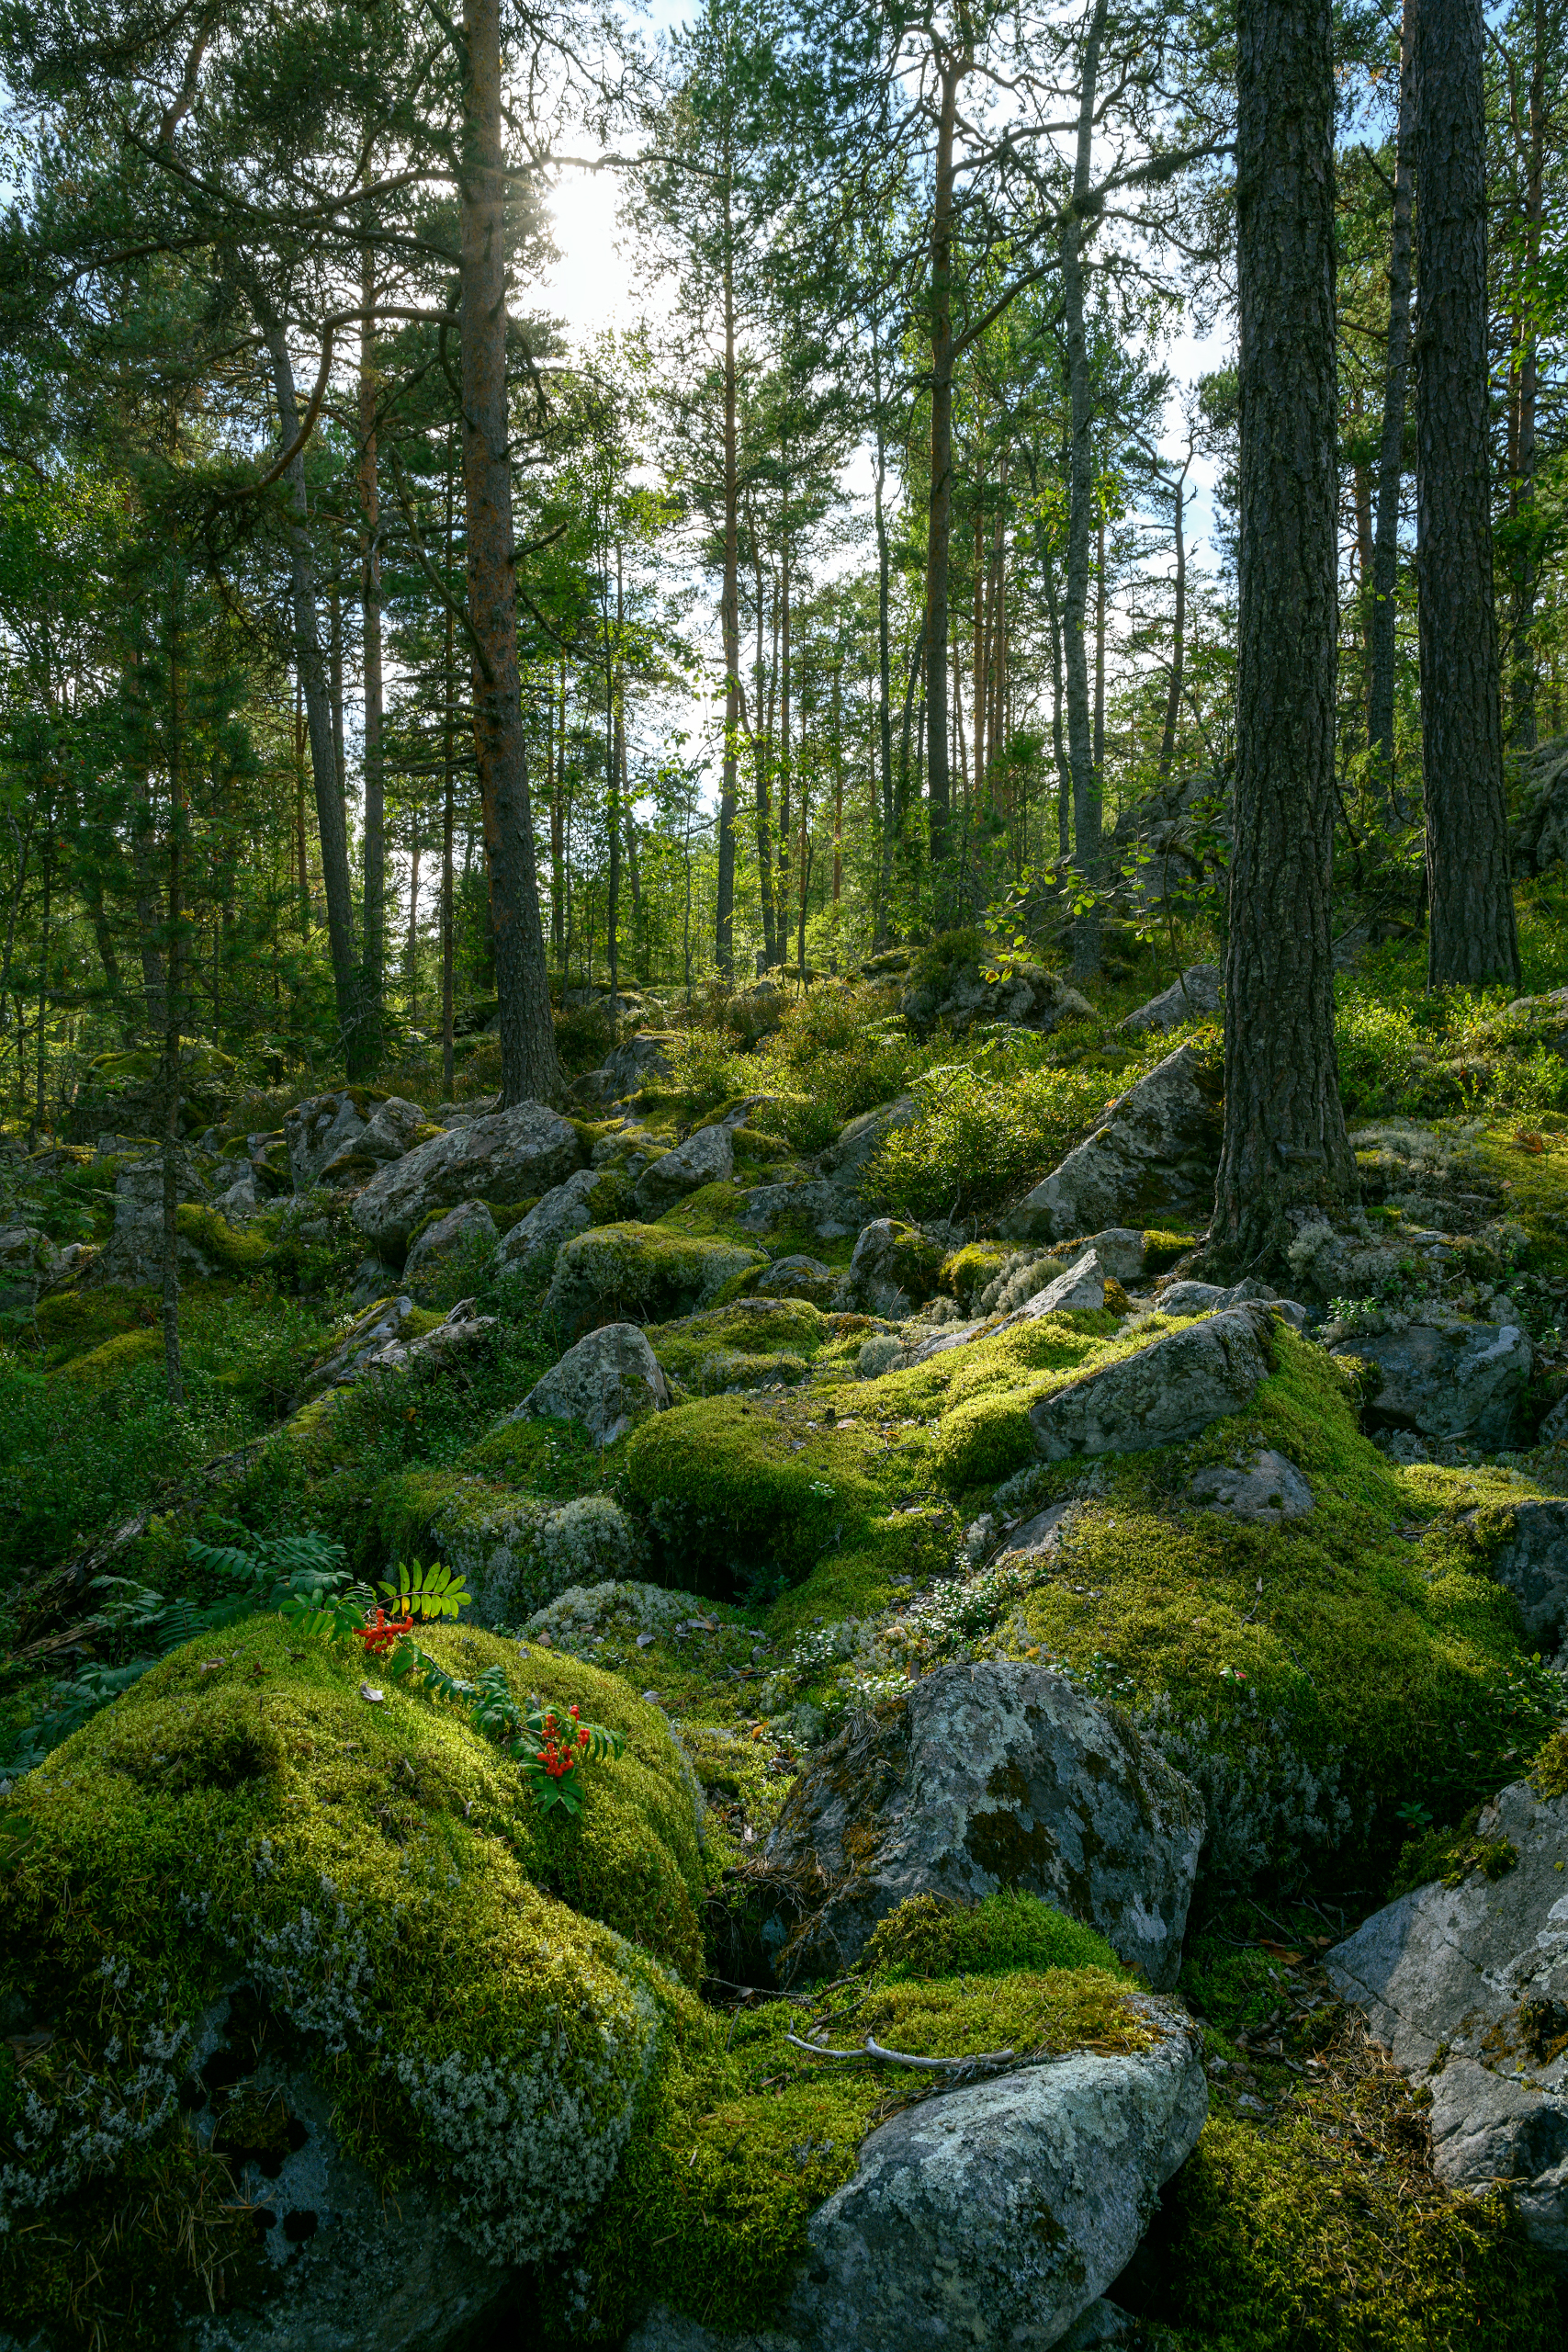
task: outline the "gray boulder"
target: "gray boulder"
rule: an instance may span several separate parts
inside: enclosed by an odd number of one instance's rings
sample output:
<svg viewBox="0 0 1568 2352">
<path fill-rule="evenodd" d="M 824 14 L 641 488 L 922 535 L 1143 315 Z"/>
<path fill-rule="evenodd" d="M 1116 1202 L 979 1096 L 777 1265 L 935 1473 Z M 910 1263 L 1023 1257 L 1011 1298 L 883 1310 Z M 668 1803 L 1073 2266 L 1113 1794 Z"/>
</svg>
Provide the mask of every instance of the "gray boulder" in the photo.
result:
<svg viewBox="0 0 1568 2352">
<path fill-rule="evenodd" d="M 1315 1508 L 1311 1487 L 1301 1471 L 1275 1449 L 1258 1449 L 1245 1469 L 1213 1467 L 1198 1471 L 1186 1487 L 1187 1498 L 1212 1512 L 1241 1524 L 1274 1527 L 1310 1515 Z"/>
<path fill-rule="evenodd" d="M 357 1309 L 376 1304 L 398 1291 L 401 1278 L 400 1271 L 373 1256 L 367 1256 L 358 1262 L 350 1280 L 349 1295 L 351 1302 Z"/>
<path fill-rule="evenodd" d="M 302 1102 L 285 1115 L 283 1129 L 294 1189 L 301 1193 L 314 1186 L 361 1182 L 372 1168 L 399 1159 L 410 1148 L 416 1130 L 426 1122 L 422 1107 L 400 1097 L 376 1097 L 360 1089 L 333 1091 Z"/>
<path fill-rule="evenodd" d="M 1168 989 L 1125 1017 L 1119 1025 L 1122 1032 L 1134 1035 L 1172 1029 L 1190 1021 L 1211 1018 L 1221 1011 L 1223 970 L 1218 965 L 1201 964 L 1190 967 Z"/>
<path fill-rule="evenodd" d="M 522 1267 L 554 1252 L 572 1235 L 587 1228 L 592 1221 L 592 1200 L 606 1181 L 602 1170 L 582 1168 L 549 1192 L 501 1239 L 499 1263 L 507 1268 Z"/>
<path fill-rule="evenodd" d="M 610 1445 L 647 1412 L 664 1408 L 671 1402 L 667 1380 L 641 1328 L 626 1322 L 600 1326 L 577 1342 L 536 1385 L 508 1419 L 544 1418 L 581 1422 L 597 1445 Z"/>
<path fill-rule="evenodd" d="M 389 1345 L 401 1341 L 408 1333 L 415 1310 L 412 1295 L 380 1294 L 367 1305 L 328 1354 L 317 1362 L 307 1374 L 295 1402 L 300 1403 L 329 1388 L 350 1384 L 358 1377 L 367 1363 Z"/>
<path fill-rule="evenodd" d="M 1000 1222 L 1003 1236 L 1024 1240 L 1066 1239 L 1111 1225 L 1181 1228 L 1188 1221 L 1206 1221 L 1212 1212 L 1220 1130 L 1221 1072 L 1192 1046 L 1180 1046 L 1109 1107 L 1091 1133 Z"/>
<path fill-rule="evenodd" d="M 576 1588 L 637 1577 L 643 1556 L 637 1534 L 616 1504 L 605 1494 L 592 1494 L 560 1505 L 467 1478 L 457 1481 L 431 1522 L 430 1534 L 438 1558 L 466 1577 L 475 1622 L 491 1629 L 512 1626 Z"/>
<path fill-rule="evenodd" d="M 1434 1883 L 1399 1898 L 1329 1952 L 1325 1964 L 1340 1996 L 1364 2008 L 1371 2033 L 1431 2092 L 1430 2123 L 1434 2166 L 1455 2188 L 1478 2189 L 1505 2181 L 1528 2234 L 1561 2265 L 1568 2265 L 1568 1893 L 1562 1865 L 1568 1848 L 1568 1797 L 1541 1801 L 1522 1781 L 1506 1788 L 1479 1818 L 1479 1837 L 1509 1841 L 1518 1860 L 1494 1881 L 1475 1871 L 1453 1887 Z"/>
<path fill-rule="evenodd" d="M 378 1171 L 353 1204 L 354 1221 L 379 1255 L 396 1254 L 406 1250 L 412 1233 L 432 1211 L 476 1199 L 502 1202 L 546 1193 L 563 1181 L 580 1164 L 584 1153 L 576 1130 L 555 1112 L 537 1102 L 525 1102 L 433 1137 Z"/>
<path fill-rule="evenodd" d="M 877 1922 L 910 1895 L 931 1893 L 971 1902 L 1003 1888 L 1028 1892 L 1097 1927 L 1128 1965 L 1141 1967 L 1156 1987 L 1174 1983 L 1205 1819 L 1197 1793 L 1124 1719 L 1115 1718 L 1043 1668 L 1025 1662 L 989 1661 L 937 1668 L 892 1705 L 852 1720 L 794 1784 L 764 1853 L 768 1867 L 795 1885 L 815 1883 L 826 1891 L 818 1909 L 785 1940 L 777 1965 L 783 1979 L 839 1975 L 854 1963 Z"/>
<path fill-rule="evenodd" d="M 1199 2037 L 1188 2018 L 1162 2002 L 1137 2002 L 1157 2038 L 1149 2051 L 1127 2056 L 1081 2052 L 931 2097 L 881 2126 L 863 2143 L 855 2175 L 809 2218 L 807 2249 L 772 2326 L 744 2335 L 720 2335 L 660 2305 L 628 2337 L 624 2352 L 951 2352 L 959 2345 L 973 2352 L 1078 2352 L 1134 2337 L 1134 2324 L 1102 2295 L 1134 2253 L 1154 2215 L 1160 2191 L 1195 2145 L 1209 2109 Z"/>
<path fill-rule="evenodd" d="M 1104 1308 L 1106 1273 L 1097 1251 L 1090 1248 L 1005 1318 L 1001 1328 L 1059 1311 L 1096 1311 Z"/>
<path fill-rule="evenodd" d="M 1568 1642 L 1568 1500 L 1529 1499 L 1514 1506 L 1509 1536 L 1489 1562 L 1490 1573 L 1511 1592 L 1518 1605 L 1527 1639 L 1550 1649 Z"/>
<path fill-rule="evenodd" d="M 151 1284 L 161 1278 L 163 1246 L 163 1154 L 161 1149 L 149 1158 L 119 1170 L 115 1180 L 113 1230 L 93 1269 L 94 1282 L 133 1286 Z M 175 1175 L 178 1204 L 208 1204 L 209 1189 L 193 1159 L 182 1148 Z M 199 1250 L 185 1237 L 177 1238 L 176 1258 L 180 1272 L 197 1277 L 209 1276 L 212 1270 Z"/>
<path fill-rule="evenodd" d="M 456 1259 L 474 1255 L 482 1250 L 493 1254 L 500 1238 L 489 1205 L 480 1200 L 461 1203 L 423 1228 L 411 1247 L 405 1262 L 403 1279 L 417 1293 Z"/>
<path fill-rule="evenodd" d="M 18 1224 L 0 1228 L 0 1310 L 30 1307 L 59 1269 L 62 1251 L 40 1229 Z"/>
<path fill-rule="evenodd" d="M 1126 1453 L 1186 1442 L 1221 1418 L 1244 1408 L 1269 1371 L 1272 1317 L 1268 1308 L 1251 1302 L 1206 1317 L 1155 1340 L 1137 1353 L 1081 1376 L 1042 1399 L 1029 1414 L 1037 1449 L 1047 1461 L 1080 1454 Z"/>
<path fill-rule="evenodd" d="M 641 1031 L 615 1050 L 607 1058 L 603 1069 L 609 1085 L 604 1099 L 610 1101 L 621 1100 L 652 1083 L 670 1079 L 671 1072 L 667 1048 L 672 1041 L 668 1034 Z"/>
<path fill-rule="evenodd" d="M 1456 1317 L 1440 1323 L 1412 1324 L 1401 1331 L 1357 1336 L 1344 1343 L 1348 1351 L 1376 1365 L 1382 1378 L 1364 1414 L 1370 1430 L 1404 1430 L 1424 1438 L 1450 1441 L 1464 1438 L 1490 1451 L 1503 1446 L 1514 1431 L 1533 1363 L 1533 1349 L 1527 1334 L 1514 1326 L 1468 1323 Z"/>
<path fill-rule="evenodd" d="M 718 1124 L 697 1130 L 677 1148 L 649 1163 L 637 1183 L 635 1197 L 640 1215 L 654 1219 L 685 1195 L 709 1183 L 728 1181 L 734 1170 L 733 1132 L 728 1125 Z"/>
<path fill-rule="evenodd" d="M 785 1228 L 810 1230 L 818 1240 L 834 1240 L 860 1231 L 866 1221 L 865 1204 L 846 1185 L 822 1179 L 793 1182 L 781 1182 L 752 1187 L 741 1196 L 737 1221 L 744 1230 L 761 1235 Z"/>
<path fill-rule="evenodd" d="M 1155 2215 L 1160 2188 L 1188 2157 L 1207 2118 L 1208 2096 L 1199 2034 L 1183 2014 L 1146 2000 L 1139 2005 L 1159 2036 L 1152 2049 L 1131 2055 L 1083 2052 L 948 2092 L 893 2117 L 863 2143 L 855 2176 L 815 2211 L 807 2225 L 808 2245 L 788 2308 L 787 2327 L 810 2352 L 948 2352 L 957 2344 L 985 2352 L 1042 2352 L 1058 2342 L 1129 2262 Z"/>
<path fill-rule="evenodd" d="M 755 1284 L 755 1295 L 784 1300 L 800 1300 L 825 1307 L 834 1295 L 838 1278 L 832 1269 L 810 1255 L 794 1254 L 776 1259 Z"/>
<path fill-rule="evenodd" d="M 940 1022 L 962 1035 L 976 1023 L 1002 1023 L 1048 1035 L 1066 1021 L 1092 1017 L 1088 1001 L 1056 975 L 1029 963 L 988 979 L 978 963 L 964 961 L 919 981 L 901 1000 L 901 1009 L 918 1035 L 924 1035 Z"/>
<path fill-rule="evenodd" d="M 818 1165 L 823 1173 L 845 1182 L 856 1181 L 887 1134 L 912 1122 L 918 1114 L 914 1098 L 905 1095 L 847 1122 L 834 1143 L 819 1155 Z"/>
<path fill-rule="evenodd" d="M 934 1295 L 942 1262 L 942 1253 L 918 1227 L 892 1218 L 872 1220 L 859 1234 L 845 1283 L 849 1297 L 864 1311 L 891 1320 L 908 1316 L 914 1306 Z"/>
<path fill-rule="evenodd" d="M 214 1198 L 213 1205 L 229 1224 L 240 1224 L 256 1216 L 264 1204 L 254 1172 L 248 1170 Z"/>
<path fill-rule="evenodd" d="M 1267 1285 L 1249 1278 L 1227 1287 L 1185 1279 L 1169 1284 L 1158 1294 L 1156 1303 L 1160 1314 L 1182 1317 L 1210 1314 L 1253 1299 L 1264 1303 L 1298 1329 L 1304 1329 L 1310 1318 L 1309 1310 L 1298 1302 L 1276 1298 Z"/>
<path fill-rule="evenodd" d="M 514 2288 L 507 2267 L 482 2259 L 447 2222 L 434 2186 L 422 2180 L 406 2183 L 399 2190 L 399 2227 L 386 2228 L 383 2193 L 339 2141 L 333 2120 L 333 2099 L 299 2064 L 265 2055 L 243 2086 L 259 2106 L 271 2103 L 293 2126 L 283 2158 L 243 2164 L 235 2190 L 256 2211 L 261 2259 L 240 2299 L 187 2315 L 171 2340 L 173 2352 L 360 2352 L 371 2341 L 379 2352 L 458 2352 L 503 2311 Z M 256 2064 L 254 2052 L 236 2030 L 236 2063 Z M 223 2048 L 229 2002 L 210 2037 Z M 209 2133 L 220 2118 L 211 2111 L 196 2119 L 198 2131 Z"/>
<path fill-rule="evenodd" d="M 571 1237 L 560 1247 L 544 1305 L 564 1329 L 576 1335 L 605 1324 L 637 1320 L 662 1321 L 694 1312 L 711 1303 L 727 1283 L 763 1263 L 761 1253 L 741 1244 L 675 1233 L 659 1226 L 621 1223 L 593 1227 Z"/>
</svg>

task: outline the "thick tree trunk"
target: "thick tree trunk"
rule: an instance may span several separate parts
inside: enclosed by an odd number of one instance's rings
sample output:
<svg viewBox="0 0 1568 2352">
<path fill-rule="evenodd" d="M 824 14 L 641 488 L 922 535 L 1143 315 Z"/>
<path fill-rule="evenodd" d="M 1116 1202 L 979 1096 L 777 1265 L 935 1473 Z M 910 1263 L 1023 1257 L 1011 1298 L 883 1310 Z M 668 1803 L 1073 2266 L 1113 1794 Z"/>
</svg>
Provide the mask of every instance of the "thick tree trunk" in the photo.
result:
<svg viewBox="0 0 1568 2352">
<path fill-rule="evenodd" d="M 1411 298 L 1412 207 L 1414 167 L 1414 47 L 1417 0 L 1404 0 L 1401 49 L 1401 74 L 1390 269 L 1390 310 L 1382 423 L 1377 478 L 1370 636 L 1369 744 L 1396 820 L 1402 816 L 1394 778 L 1393 722 L 1398 528 L 1407 387 Z"/>
<path fill-rule="evenodd" d="M 1489 407 L 1482 0 L 1419 0 L 1415 47 L 1415 147 L 1417 187 L 1416 254 L 1421 312 L 1416 384 L 1417 568 L 1431 985 L 1520 981 L 1504 793 L 1499 670 L 1488 482 Z"/>
<path fill-rule="evenodd" d="M 1517 535 L 1511 570 L 1510 746 L 1518 752 L 1532 751 L 1537 744 L 1535 624 L 1537 562 L 1529 534 L 1534 511 L 1540 369 L 1535 284 L 1544 216 L 1544 172 L 1546 136 L 1546 55 L 1551 35 L 1546 0 L 1534 0 L 1526 149 L 1524 237 L 1521 272 L 1523 278 L 1517 368 L 1516 449 L 1509 506 Z"/>
<path fill-rule="evenodd" d="M 385 970 L 385 869 L 381 567 L 379 538 L 374 307 L 376 294 L 373 248 L 367 244 L 362 250 L 358 415 L 360 441 L 358 483 L 364 523 L 362 544 L 362 650 L 364 692 L 363 926 L 367 1061 L 372 1068 L 379 1054 Z"/>
<path fill-rule="evenodd" d="M 1093 407 L 1086 331 L 1084 248 L 1092 216 L 1079 209 L 1090 193 L 1098 69 L 1109 0 L 1097 0 L 1082 55 L 1073 206 L 1063 238 L 1062 270 L 1067 349 L 1070 430 L 1068 544 L 1063 618 L 1068 750 L 1073 782 L 1075 860 L 1079 885 L 1089 893 L 1098 890 L 1100 872 L 1102 813 L 1100 777 L 1094 757 L 1086 633 L 1094 480 L 1092 438 Z M 1100 970 L 1101 922 L 1097 904 L 1073 922 L 1072 971 L 1077 979 L 1094 978 Z"/>
<path fill-rule="evenodd" d="M 738 742 L 740 721 L 739 656 L 736 310 L 733 263 L 732 189 L 726 168 L 723 267 L 724 335 L 724 562 L 721 604 L 721 628 L 726 675 L 725 735 L 718 826 L 716 909 L 716 965 L 727 980 L 734 977 L 734 909 Z"/>
<path fill-rule="evenodd" d="M 948 854 L 951 809 L 947 693 L 950 547 L 952 499 L 952 393 L 953 379 L 952 275 L 953 153 L 957 93 L 965 64 L 946 51 L 940 57 L 941 90 L 930 251 L 929 336 L 931 376 L 930 480 L 924 625 L 930 850 L 939 910 L 945 901 L 942 870 Z"/>
<path fill-rule="evenodd" d="M 316 804 L 330 955 L 333 976 L 335 1005 L 347 1072 L 351 1080 L 367 1075 L 358 969 L 355 944 L 346 825 L 333 731 L 332 712 L 319 638 L 315 578 L 305 525 L 309 506 L 302 449 L 288 469 L 292 513 L 288 527 L 297 671 L 304 701 Z M 257 310 L 272 366 L 283 446 L 288 448 L 299 435 L 299 420 L 291 358 L 282 323 L 262 300 Z"/>
<path fill-rule="evenodd" d="M 475 743 L 487 858 L 499 1012 L 503 1106 L 553 1096 L 560 1087 L 538 896 L 518 662 L 506 377 L 506 251 L 499 0 L 465 0 L 463 21 L 466 62 L 461 202 L 462 433 L 469 619 L 474 639 L 473 684 Z"/>
<path fill-rule="evenodd" d="M 1277 1261 L 1291 1235 L 1292 1212 L 1326 1207 L 1353 1195 L 1356 1177 L 1337 1082 L 1330 909 L 1334 779 L 1337 540 L 1332 30 L 1330 0 L 1241 0 L 1238 15 L 1238 246 L 1241 450 L 1236 770 L 1226 966 L 1224 1128 L 1213 1236 L 1215 1261 L 1238 1268 Z"/>
</svg>

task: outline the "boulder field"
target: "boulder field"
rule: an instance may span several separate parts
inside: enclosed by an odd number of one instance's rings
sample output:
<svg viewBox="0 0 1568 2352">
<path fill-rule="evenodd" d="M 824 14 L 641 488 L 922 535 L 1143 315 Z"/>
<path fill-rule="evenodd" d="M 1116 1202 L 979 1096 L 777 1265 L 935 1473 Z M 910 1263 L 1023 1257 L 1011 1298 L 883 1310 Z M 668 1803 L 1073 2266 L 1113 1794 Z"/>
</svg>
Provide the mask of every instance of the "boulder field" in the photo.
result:
<svg viewBox="0 0 1568 2352">
<path fill-rule="evenodd" d="M 1435 1277 L 1414 1314 L 1374 1304 L 1378 1226 L 1304 1228 L 1285 1285 L 1207 1283 L 1190 1270 L 1218 1132 L 1213 1053 L 1161 1035 L 1215 1001 L 1213 969 L 1197 967 L 1129 1030 L 1156 1037 L 1145 1073 L 982 1234 L 878 1212 L 878 1152 L 919 1114 L 908 1095 L 852 1121 L 814 1159 L 787 1153 L 751 1097 L 682 1131 L 671 1118 L 672 1040 L 635 1036 L 577 1091 L 596 1114 L 416 1104 L 355 1089 L 301 1102 L 273 1135 L 196 1136 L 182 1160 L 180 1230 L 193 1276 L 243 1281 L 313 1244 L 359 1258 L 358 1296 L 265 1442 L 94 1553 L 96 1566 L 171 1549 L 271 1478 L 299 1530 L 333 1527 L 342 1568 L 181 1643 L 0 1794 L 0 2352 L 66 2352 L 89 2277 L 121 2343 L 212 2352 L 604 2345 L 637 2352 L 1045 2351 L 1124 2341 L 1259 2346 L 1240 2241 L 1268 2202 L 1256 2166 L 1301 2154 L 1210 2103 L 1226 2067 L 1192 1939 L 1231 1905 L 1369 1886 L 1314 2002 L 1364 2027 L 1430 2100 L 1429 2199 L 1475 2199 L 1475 2278 L 1506 2258 L 1531 2312 L 1568 2276 L 1568 1948 L 1563 1736 L 1520 1758 L 1521 1692 L 1539 1714 L 1568 1622 L 1568 1508 L 1497 1453 L 1540 1412 L 1530 1336 L 1498 1293 L 1482 1314 L 1452 1225 L 1421 1226 Z M 121 1154 L 112 1236 L 70 1262 L 28 1227 L 3 1235 L 6 1279 L 40 1305 L 145 1281 L 156 1240 L 154 1161 Z M 984 986 L 942 972 L 910 997 L 915 1026 L 1003 1019 L 1044 1035 L 1077 1015 L 1072 992 L 1033 969 Z M 365 1634 L 370 1577 L 412 1562 L 463 1579 L 459 1618 L 417 1624 L 418 1671 Z M 538 1724 L 598 1725 L 554 1802 Z M 411 1460 L 385 1433 L 425 1415 L 455 1434 Z M 1382 1905 L 1401 1848 L 1431 1869 Z M 1419 1820 L 1466 1824 L 1450 1845 L 1408 1843 Z M 1408 1171 L 1421 1154 L 1382 1138 L 1366 1155 Z"/>
</svg>

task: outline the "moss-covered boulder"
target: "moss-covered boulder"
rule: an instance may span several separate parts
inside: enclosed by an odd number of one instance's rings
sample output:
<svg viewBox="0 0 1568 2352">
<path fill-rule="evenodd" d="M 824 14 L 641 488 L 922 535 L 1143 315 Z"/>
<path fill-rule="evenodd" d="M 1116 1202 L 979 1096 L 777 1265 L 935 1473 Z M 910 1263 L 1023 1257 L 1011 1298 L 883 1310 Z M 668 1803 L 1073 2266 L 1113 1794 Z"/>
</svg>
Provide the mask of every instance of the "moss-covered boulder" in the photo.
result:
<svg viewBox="0 0 1568 2352">
<path fill-rule="evenodd" d="M 793 1385 L 806 1378 L 820 1351 L 837 1336 L 837 1323 L 807 1300 L 750 1295 L 698 1314 L 650 1328 L 647 1337 L 664 1372 L 689 1390 L 705 1395 L 755 1387 Z"/>
<path fill-rule="evenodd" d="M 213 2217 L 233 2196 L 208 2161 L 228 2144 L 234 2185 L 273 2213 L 257 2133 L 286 2148 L 325 2134 L 387 2193 L 407 2183 L 481 2264 L 527 2263 L 558 2252 L 581 2229 L 611 2182 L 701 1949 L 695 1917 L 704 1882 L 689 1784 L 663 1720 L 614 1677 L 468 1631 L 431 1632 L 425 1646 L 468 1679 L 499 1664 L 516 1696 L 581 1708 L 625 1736 L 621 1757 L 585 1770 L 581 1818 L 537 1810 L 512 1762 L 454 1708 L 367 1674 L 362 1656 L 301 1637 L 269 1616 L 180 1649 L 56 1751 L 0 1804 L 0 1997 L 12 2038 L 0 2063 L 0 2302 L 21 2340 L 51 2336 L 73 2309 L 99 2314 L 102 2341 L 168 2344 L 175 2302 L 205 2303 L 200 2270 L 231 2263 L 243 2301 L 309 2298 L 299 2264 L 328 2271 L 359 2258 L 328 2211 L 300 2206 L 294 2264 L 250 2263 Z M 263 2049 L 281 2049 L 318 2088 L 320 2112 L 251 2114 Z M 241 1986 L 255 2010 L 245 2056 L 207 2064 Z M 178 2191 L 195 2179 L 202 2192 L 194 2214 Z"/>
<path fill-rule="evenodd" d="M 623 1511 L 610 1496 L 595 1492 L 564 1501 L 512 1488 L 464 1472 L 424 1469 L 399 1474 L 378 1488 L 372 1506 L 380 1552 L 389 1557 L 436 1557 L 464 1576 L 479 1623 L 490 1628 L 514 1627 L 570 1587 L 636 1575 L 643 1547 Z"/>
<path fill-rule="evenodd" d="M 560 1249 L 544 1306 L 573 1337 L 604 1324 L 623 1321 L 661 1321 L 705 1307 L 731 1279 L 765 1261 L 762 1252 L 743 1244 L 682 1232 L 666 1226 L 621 1223 L 592 1228 L 569 1238 Z"/>
</svg>

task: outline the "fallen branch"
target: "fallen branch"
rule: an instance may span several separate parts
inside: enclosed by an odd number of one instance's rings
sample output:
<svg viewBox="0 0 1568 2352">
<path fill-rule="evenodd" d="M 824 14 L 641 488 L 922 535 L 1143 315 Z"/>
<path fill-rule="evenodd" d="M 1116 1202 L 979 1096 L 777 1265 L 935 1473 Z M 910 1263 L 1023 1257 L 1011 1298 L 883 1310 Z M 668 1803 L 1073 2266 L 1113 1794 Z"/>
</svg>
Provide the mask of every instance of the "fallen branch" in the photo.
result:
<svg viewBox="0 0 1568 2352">
<path fill-rule="evenodd" d="M 917 2070 L 961 2070 L 1011 2062 L 1017 2053 L 1010 2048 L 984 2053 L 952 2057 L 929 2057 L 901 2052 L 881 2046 L 869 2032 L 862 2048 L 844 2051 L 834 2050 L 791 2034 L 784 2037 L 790 2043 L 816 2056 L 844 2060 L 857 2060 L 866 2056 Z"/>
</svg>

